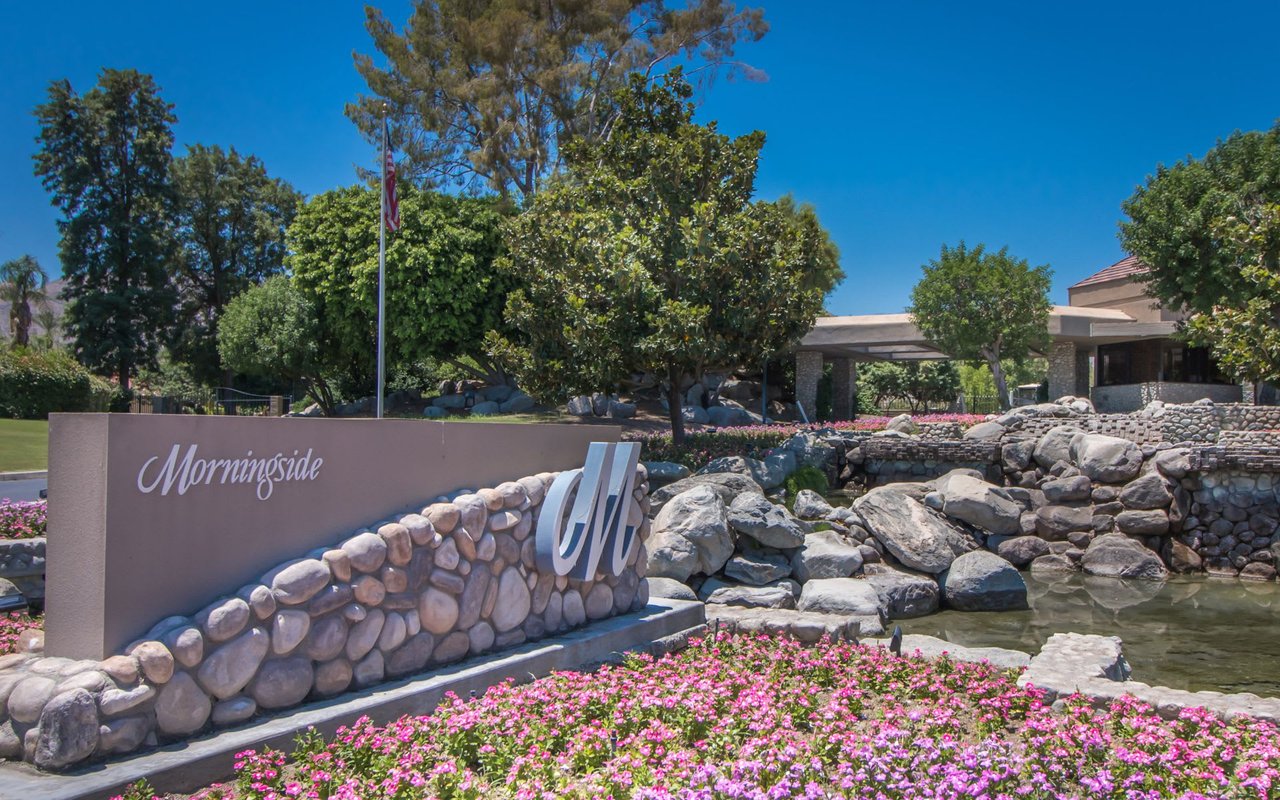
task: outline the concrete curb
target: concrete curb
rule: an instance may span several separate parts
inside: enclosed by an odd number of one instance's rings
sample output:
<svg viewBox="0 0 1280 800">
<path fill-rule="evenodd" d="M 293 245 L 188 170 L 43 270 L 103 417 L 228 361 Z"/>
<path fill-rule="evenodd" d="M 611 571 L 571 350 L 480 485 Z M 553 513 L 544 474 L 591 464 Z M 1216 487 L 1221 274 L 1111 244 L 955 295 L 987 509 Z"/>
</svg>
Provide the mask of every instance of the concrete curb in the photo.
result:
<svg viewBox="0 0 1280 800">
<path fill-rule="evenodd" d="M 33 470 L 31 471 L 22 471 L 0 472 L 0 481 L 12 481 L 42 479 L 47 479 L 48 475 L 48 470 Z"/>
<path fill-rule="evenodd" d="M 145 777 L 157 792 L 189 792 L 231 777 L 235 752 L 265 746 L 290 751 L 296 734 L 311 726 L 326 736 L 366 715 L 379 725 L 407 714 L 429 714 L 449 692 L 465 697 L 473 690 L 481 695 L 488 687 L 512 678 L 520 682 L 555 671 L 576 669 L 609 659 L 615 653 L 645 648 L 655 641 L 704 624 L 703 603 L 655 598 L 643 610 L 590 624 L 583 628 L 479 659 L 472 659 L 406 680 L 387 683 L 331 700 L 308 704 L 243 726 L 112 762 L 101 763 L 67 774 L 41 773 L 26 764 L 4 764 L 0 771 L 0 797 L 28 800 L 96 800 L 118 794 L 127 786 Z"/>
</svg>

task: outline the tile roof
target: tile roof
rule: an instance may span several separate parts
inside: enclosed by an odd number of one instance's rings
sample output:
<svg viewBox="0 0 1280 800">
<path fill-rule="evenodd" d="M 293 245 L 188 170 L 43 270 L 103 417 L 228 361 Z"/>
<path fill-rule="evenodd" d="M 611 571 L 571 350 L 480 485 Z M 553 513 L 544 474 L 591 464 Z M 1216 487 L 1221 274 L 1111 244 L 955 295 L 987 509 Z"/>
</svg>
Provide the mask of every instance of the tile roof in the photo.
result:
<svg viewBox="0 0 1280 800">
<path fill-rule="evenodd" d="M 1076 288 L 1105 282 L 1117 279 L 1130 277 L 1148 272 L 1150 268 L 1136 257 L 1131 255 L 1078 282 L 1069 288 Z"/>
</svg>

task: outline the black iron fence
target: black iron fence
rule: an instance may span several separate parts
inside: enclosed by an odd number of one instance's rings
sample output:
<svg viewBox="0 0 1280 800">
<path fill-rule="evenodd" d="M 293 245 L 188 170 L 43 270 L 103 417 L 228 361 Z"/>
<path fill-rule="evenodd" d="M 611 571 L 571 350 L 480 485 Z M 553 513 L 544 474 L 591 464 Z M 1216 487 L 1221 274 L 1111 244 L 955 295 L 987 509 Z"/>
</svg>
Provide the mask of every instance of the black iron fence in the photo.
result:
<svg viewBox="0 0 1280 800">
<path fill-rule="evenodd" d="M 179 395 L 165 395 L 143 394 L 135 395 L 128 409 L 133 413 L 230 415 L 247 416 L 282 416 L 291 410 L 292 396 L 255 394 L 228 387 L 219 387 L 213 390 Z"/>
</svg>

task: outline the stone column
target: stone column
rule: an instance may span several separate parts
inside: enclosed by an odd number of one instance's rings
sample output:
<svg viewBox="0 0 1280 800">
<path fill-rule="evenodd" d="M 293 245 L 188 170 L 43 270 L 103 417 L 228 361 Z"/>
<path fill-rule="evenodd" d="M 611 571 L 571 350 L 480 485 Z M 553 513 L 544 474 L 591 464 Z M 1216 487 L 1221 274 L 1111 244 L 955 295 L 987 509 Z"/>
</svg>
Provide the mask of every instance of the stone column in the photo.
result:
<svg viewBox="0 0 1280 800">
<path fill-rule="evenodd" d="M 822 353 L 815 351 L 798 351 L 795 356 L 796 360 L 795 378 L 796 394 L 796 402 L 803 407 L 805 413 L 812 422 L 816 417 L 816 401 L 818 384 L 822 374 L 824 361 Z"/>
<path fill-rule="evenodd" d="M 832 403 L 834 420 L 850 420 L 854 418 L 856 393 L 857 389 L 857 372 L 856 362 L 850 358 L 838 358 L 833 361 L 833 398 Z"/>
<path fill-rule="evenodd" d="M 1049 401 L 1052 402 L 1066 395 L 1078 396 L 1077 379 L 1076 346 L 1074 342 L 1054 342 L 1049 355 L 1048 386 Z"/>
<path fill-rule="evenodd" d="M 1075 383 L 1077 396 L 1091 399 L 1090 358 L 1095 348 L 1084 346 L 1077 346 L 1075 356 Z"/>
</svg>

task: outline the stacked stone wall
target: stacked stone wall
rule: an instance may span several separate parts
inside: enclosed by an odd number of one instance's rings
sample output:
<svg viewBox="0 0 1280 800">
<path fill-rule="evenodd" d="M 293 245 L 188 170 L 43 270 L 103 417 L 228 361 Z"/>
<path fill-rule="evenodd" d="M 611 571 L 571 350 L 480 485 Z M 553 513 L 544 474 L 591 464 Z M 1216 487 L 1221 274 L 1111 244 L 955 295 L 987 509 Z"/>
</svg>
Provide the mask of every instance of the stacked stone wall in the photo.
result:
<svg viewBox="0 0 1280 800">
<path fill-rule="evenodd" d="M 1199 555 L 1205 569 L 1211 573 L 1265 577 L 1274 575 L 1276 556 L 1276 532 L 1280 519 L 1280 449 L 1274 449 L 1264 457 L 1274 466 L 1268 471 L 1249 469 L 1216 467 L 1190 476 L 1184 483 L 1190 491 L 1192 500 L 1188 515 L 1181 526 L 1180 541 Z M 1204 467 L 1203 453 L 1196 453 L 1192 459 Z M 1221 459 L 1218 464 L 1235 459 Z"/>
<path fill-rule="evenodd" d="M 51 771 L 240 723 L 261 712 L 287 708 L 309 699 L 327 698 L 479 654 L 515 645 L 643 606 L 647 601 L 637 545 L 620 577 L 600 570 L 589 580 L 569 579 L 538 567 L 534 532 L 545 494 L 556 475 L 547 473 L 439 499 L 417 512 L 376 523 L 342 541 L 271 569 L 256 581 L 190 615 L 164 618 L 122 653 L 100 661 L 41 656 L 39 634 L 25 642 L 25 652 L 0 657 L 0 758 L 28 761 Z M 625 518 L 641 538 L 647 534 L 647 473 L 640 467 Z"/>
<path fill-rule="evenodd" d="M 1154 444 L 1165 440 L 1163 428 L 1159 422 L 1153 420 L 1126 414 L 1105 414 L 1074 417 L 1070 418 L 1070 422 L 1085 431 L 1123 438 L 1138 444 Z M 1013 429 L 1026 436 L 1039 437 L 1067 420 L 1059 417 L 1038 417 L 1027 419 Z"/>
<path fill-rule="evenodd" d="M 38 601 L 43 599 L 45 592 L 44 584 L 46 540 L 43 536 L 34 538 L 0 541 L 0 578 L 12 582 L 29 601 Z"/>
</svg>

